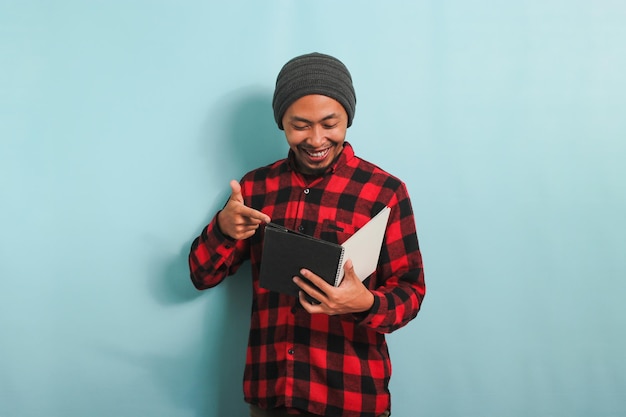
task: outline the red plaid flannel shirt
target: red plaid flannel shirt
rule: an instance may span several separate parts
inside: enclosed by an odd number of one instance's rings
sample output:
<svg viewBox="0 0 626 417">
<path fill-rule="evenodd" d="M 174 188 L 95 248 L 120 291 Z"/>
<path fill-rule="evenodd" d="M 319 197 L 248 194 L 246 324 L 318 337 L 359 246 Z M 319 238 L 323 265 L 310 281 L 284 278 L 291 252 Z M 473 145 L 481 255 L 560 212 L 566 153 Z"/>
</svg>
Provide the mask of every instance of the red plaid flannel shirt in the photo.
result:
<svg viewBox="0 0 626 417">
<path fill-rule="evenodd" d="M 375 301 L 369 312 L 332 316 L 321 314 L 311 315 L 302 308 L 296 298 L 260 289 L 258 280 L 263 236 L 262 227 L 252 238 L 237 241 L 222 235 L 214 218 L 192 245 L 189 260 L 192 281 L 199 290 L 213 287 L 235 272 L 244 260 L 251 259 L 253 286 L 252 315 L 244 378 L 245 401 L 263 408 L 285 407 L 320 415 L 344 417 L 373 417 L 391 408 L 388 385 L 391 374 L 391 364 L 384 335 L 406 325 L 419 311 L 425 292 L 424 276 L 411 203 L 405 186 L 402 182 L 374 165 L 355 156 L 352 147 L 346 141 L 342 154 L 323 176 L 312 179 L 305 178 L 293 168 L 293 156 L 250 172 L 240 181 L 245 204 L 269 215 L 274 222 L 319 238 L 342 243 L 386 205 L 392 209 L 377 271 L 364 282 L 373 293 Z"/>
</svg>

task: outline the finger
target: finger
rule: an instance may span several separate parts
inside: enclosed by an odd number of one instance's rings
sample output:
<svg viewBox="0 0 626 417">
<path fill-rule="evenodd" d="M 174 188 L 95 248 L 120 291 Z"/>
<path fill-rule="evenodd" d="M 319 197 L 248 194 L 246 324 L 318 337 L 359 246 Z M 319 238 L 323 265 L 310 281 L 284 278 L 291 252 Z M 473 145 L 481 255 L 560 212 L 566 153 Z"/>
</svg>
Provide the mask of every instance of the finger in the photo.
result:
<svg viewBox="0 0 626 417">
<path fill-rule="evenodd" d="M 340 287 L 347 279 L 351 279 L 355 278 L 358 279 L 354 270 L 353 264 L 350 258 L 345 263 L 343 268 L 344 270 L 344 276 L 341 282 Z"/>
<path fill-rule="evenodd" d="M 301 292 L 305 293 L 312 297 L 316 300 L 320 302 L 326 297 L 319 289 L 315 287 L 310 283 L 304 280 L 297 276 L 294 276 L 293 279 L 294 283 L 302 290 Z"/>
<path fill-rule="evenodd" d="M 230 183 L 231 191 L 231 195 L 229 200 L 237 202 L 242 204 L 238 213 L 239 215 L 253 219 L 252 224 L 268 223 L 272 220 L 268 215 L 252 208 L 245 206 L 241 189 L 241 185 L 235 180 L 231 180 Z"/>
<path fill-rule="evenodd" d="M 234 226 L 234 231 L 239 235 L 253 235 L 259 227 L 259 225 L 257 224 L 241 223 Z"/>
<path fill-rule="evenodd" d="M 246 239 L 254 235 L 255 231 L 256 230 L 244 230 L 243 232 L 242 230 L 238 236 L 238 239 Z"/>
<path fill-rule="evenodd" d="M 236 201 L 242 203 L 243 205 L 243 197 L 241 191 L 241 187 L 239 183 L 235 180 L 231 180 L 230 182 L 231 192 L 230 200 Z"/>
<path fill-rule="evenodd" d="M 314 304 L 309 301 L 306 297 L 304 291 L 299 291 L 298 297 L 301 305 L 302 305 L 305 310 L 311 314 L 319 313 L 323 312 L 323 309 L 322 304 Z"/>
<path fill-rule="evenodd" d="M 240 209 L 239 214 L 245 217 L 247 217 L 252 224 L 269 223 L 271 220 L 269 216 L 262 212 L 246 206 L 242 206 Z"/>
<path fill-rule="evenodd" d="M 322 292 L 327 293 L 327 291 L 331 290 L 335 288 L 322 278 L 317 275 L 311 271 L 307 269 L 301 269 L 300 272 L 304 278 L 308 279 L 310 282 Z"/>
</svg>

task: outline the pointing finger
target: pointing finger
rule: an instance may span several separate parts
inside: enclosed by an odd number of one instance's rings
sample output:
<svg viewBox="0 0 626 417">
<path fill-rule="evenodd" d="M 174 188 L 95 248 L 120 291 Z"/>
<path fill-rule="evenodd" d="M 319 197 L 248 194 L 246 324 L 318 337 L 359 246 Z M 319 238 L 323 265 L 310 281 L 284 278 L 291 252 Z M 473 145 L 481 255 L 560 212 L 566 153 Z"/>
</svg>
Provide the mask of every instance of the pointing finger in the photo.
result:
<svg viewBox="0 0 626 417">
<path fill-rule="evenodd" d="M 255 221 L 252 222 L 257 224 L 262 222 L 269 223 L 271 220 L 269 216 L 265 214 L 260 211 L 253 209 L 244 205 L 244 201 L 243 196 L 241 190 L 241 185 L 235 180 L 231 180 L 230 183 L 231 191 L 231 195 L 229 199 L 243 205 L 240 208 L 239 214 Z"/>
<path fill-rule="evenodd" d="M 269 223 L 271 220 L 269 216 L 262 212 L 246 206 L 242 206 L 239 212 L 242 216 L 248 217 L 254 223 Z"/>
</svg>

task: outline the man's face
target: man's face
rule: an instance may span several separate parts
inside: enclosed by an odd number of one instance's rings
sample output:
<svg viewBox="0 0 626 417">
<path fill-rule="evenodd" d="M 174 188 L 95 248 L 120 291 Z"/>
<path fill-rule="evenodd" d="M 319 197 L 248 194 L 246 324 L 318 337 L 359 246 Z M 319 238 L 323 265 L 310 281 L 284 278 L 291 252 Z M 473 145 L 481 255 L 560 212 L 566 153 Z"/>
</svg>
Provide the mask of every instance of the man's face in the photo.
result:
<svg viewBox="0 0 626 417">
<path fill-rule="evenodd" d="M 337 101 L 329 97 L 321 95 L 308 95 L 302 97 L 293 103 L 284 114 L 282 121 L 287 141 L 296 158 L 299 171 L 305 174 L 318 175 L 325 171 L 339 155 L 342 151 L 347 129 L 348 116 L 343 106 Z"/>
</svg>

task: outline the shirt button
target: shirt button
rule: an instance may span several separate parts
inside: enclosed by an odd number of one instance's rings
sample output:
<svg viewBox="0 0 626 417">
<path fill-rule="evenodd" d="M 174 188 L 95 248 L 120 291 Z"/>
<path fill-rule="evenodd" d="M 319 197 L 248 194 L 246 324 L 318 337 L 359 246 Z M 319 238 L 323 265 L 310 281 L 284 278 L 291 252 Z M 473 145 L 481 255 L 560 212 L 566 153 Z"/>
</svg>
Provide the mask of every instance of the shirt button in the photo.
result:
<svg viewBox="0 0 626 417">
<path fill-rule="evenodd" d="M 303 232 L 304 230 L 304 226 L 300 225 L 298 228 L 298 231 Z"/>
<path fill-rule="evenodd" d="M 288 350 L 288 354 L 290 355 L 293 355 L 294 354 L 294 350 L 295 349 L 291 348 Z"/>
<path fill-rule="evenodd" d="M 308 189 L 304 189 L 303 193 L 308 195 L 310 191 L 310 189 L 306 188 Z"/>
</svg>

